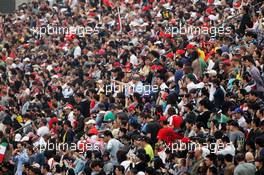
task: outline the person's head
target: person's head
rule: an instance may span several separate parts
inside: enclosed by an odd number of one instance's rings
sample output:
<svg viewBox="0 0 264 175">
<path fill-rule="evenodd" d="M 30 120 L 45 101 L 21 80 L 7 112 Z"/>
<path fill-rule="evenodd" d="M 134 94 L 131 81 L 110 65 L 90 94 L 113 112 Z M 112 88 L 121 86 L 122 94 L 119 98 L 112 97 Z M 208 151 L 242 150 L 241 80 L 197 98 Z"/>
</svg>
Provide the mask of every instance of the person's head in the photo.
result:
<svg viewBox="0 0 264 175">
<path fill-rule="evenodd" d="M 186 129 L 191 129 L 193 125 L 193 121 L 192 120 L 187 118 L 185 121 L 185 125 Z"/>
<path fill-rule="evenodd" d="M 203 123 L 199 122 L 195 123 L 194 131 L 197 133 L 200 131 L 201 131 L 202 127 L 203 127 Z"/>
<path fill-rule="evenodd" d="M 231 154 L 227 154 L 224 156 L 224 160 L 225 164 L 232 163 L 233 161 L 233 156 Z"/>
<path fill-rule="evenodd" d="M 36 172 L 36 168 L 32 167 L 30 167 L 28 173 L 28 175 L 37 175 Z"/>
<path fill-rule="evenodd" d="M 205 163 L 207 167 L 209 167 L 213 165 L 216 160 L 216 155 L 214 154 L 210 154 L 206 156 L 205 159 Z"/>
<path fill-rule="evenodd" d="M 46 126 L 47 124 L 47 120 L 44 118 L 42 118 L 39 123 L 40 126 Z"/>
<path fill-rule="evenodd" d="M 45 165 L 42 165 L 41 169 L 41 173 L 45 175 L 46 173 L 50 172 L 50 168 L 48 164 L 43 164 Z"/>
<path fill-rule="evenodd" d="M 225 145 L 230 143 L 230 140 L 228 136 L 223 136 L 221 140 L 222 140 L 222 141 Z"/>
<path fill-rule="evenodd" d="M 207 175 L 218 175 L 218 172 L 216 167 L 209 167 L 207 171 Z"/>
<path fill-rule="evenodd" d="M 242 109 L 238 108 L 236 108 L 234 112 L 234 115 L 235 119 L 239 120 L 242 116 L 242 111 L 243 113 Z"/>
<path fill-rule="evenodd" d="M 255 143 L 256 149 L 259 149 L 264 147 L 264 143 L 263 145 L 264 141 L 264 139 L 262 137 L 258 137 L 255 139 Z"/>
<path fill-rule="evenodd" d="M 261 169 L 264 165 L 264 157 L 257 157 L 255 160 L 255 165 L 257 169 Z"/>
<path fill-rule="evenodd" d="M 124 167 L 120 165 L 116 166 L 115 166 L 114 170 L 114 174 L 117 175 L 124 175 L 125 171 Z"/>
<path fill-rule="evenodd" d="M 256 115 L 256 116 L 258 119 L 262 119 L 264 116 L 264 108 L 257 110 Z"/>
<path fill-rule="evenodd" d="M 67 131 L 71 126 L 71 122 L 67 120 L 63 123 L 63 127 L 64 131 Z"/>
<path fill-rule="evenodd" d="M 22 143 L 18 143 L 17 146 L 18 151 L 21 152 L 24 150 L 24 144 Z"/>
<path fill-rule="evenodd" d="M 253 162 L 254 160 L 254 154 L 253 156 L 252 152 L 247 152 L 245 155 L 246 162 Z"/>
<path fill-rule="evenodd" d="M 107 142 L 111 139 L 114 138 L 112 132 L 110 130 L 106 130 L 104 133 L 104 139 L 103 137 L 104 142 L 108 143 Z"/>
<path fill-rule="evenodd" d="M 244 153 L 238 153 L 235 157 L 235 159 L 237 163 L 244 162 L 245 161 L 245 157 Z"/>
<path fill-rule="evenodd" d="M 103 166 L 102 161 L 98 160 L 94 160 L 93 162 L 92 160 L 91 166 L 92 170 L 96 172 L 100 172 L 101 171 Z"/>
<path fill-rule="evenodd" d="M 257 92 L 252 90 L 252 92 L 251 90 L 248 97 L 250 102 L 251 100 L 253 102 L 257 100 L 258 96 Z"/>
<path fill-rule="evenodd" d="M 230 131 L 237 131 L 239 129 L 239 125 L 237 121 L 232 121 L 229 126 L 230 126 Z"/>
<path fill-rule="evenodd" d="M 140 139 L 142 147 L 145 147 L 149 142 L 149 138 L 146 136 L 142 136 Z"/>
<path fill-rule="evenodd" d="M 156 80 L 156 84 L 159 85 L 161 85 L 164 81 L 164 76 L 160 75 L 158 76 L 157 76 Z"/>
<path fill-rule="evenodd" d="M 198 148 L 197 147 L 194 151 L 194 156 L 196 160 L 200 159 L 202 157 L 203 151 L 202 149 Z"/>
<path fill-rule="evenodd" d="M 253 128 L 258 128 L 259 127 L 261 122 L 259 118 L 254 118 L 251 122 L 252 129 Z"/>
<path fill-rule="evenodd" d="M 249 67 L 255 64 L 255 63 L 254 59 L 252 55 L 246 55 L 242 57 L 243 63 L 246 67 Z"/>
</svg>

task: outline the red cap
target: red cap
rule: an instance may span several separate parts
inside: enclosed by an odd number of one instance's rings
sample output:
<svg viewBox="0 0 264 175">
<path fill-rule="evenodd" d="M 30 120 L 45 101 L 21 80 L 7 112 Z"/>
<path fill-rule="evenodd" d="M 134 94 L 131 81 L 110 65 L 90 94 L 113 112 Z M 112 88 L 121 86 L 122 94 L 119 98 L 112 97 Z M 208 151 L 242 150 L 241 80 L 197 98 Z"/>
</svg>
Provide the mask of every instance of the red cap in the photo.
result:
<svg viewBox="0 0 264 175">
<path fill-rule="evenodd" d="M 73 109 L 73 105 L 71 104 L 67 104 L 65 107 L 65 109 Z"/>
<path fill-rule="evenodd" d="M 5 106 L 1 105 L 0 106 L 0 111 L 4 111 L 6 109 Z"/>
<path fill-rule="evenodd" d="M 161 31 L 159 33 L 159 37 L 164 37 L 165 35 L 165 33 Z"/>
<path fill-rule="evenodd" d="M 193 45 L 193 44 L 189 43 L 186 47 L 186 49 L 192 49 L 196 47 Z"/>
<path fill-rule="evenodd" d="M 185 137 L 181 139 L 181 142 L 185 143 L 189 143 L 191 140 L 187 137 Z"/>
<path fill-rule="evenodd" d="M 176 54 L 182 55 L 186 52 L 183 50 L 178 50 L 177 49 Z"/>
<path fill-rule="evenodd" d="M 89 135 L 97 135 L 99 133 L 97 129 L 95 128 L 91 128 L 88 132 Z"/>
<path fill-rule="evenodd" d="M 166 57 L 169 58 L 173 58 L 174 56 L 173 52 L 171 52 L 167 54 Z"/>
<path fill-rule="evenodd" d="M 174 115 L 173 117 L 173 121 L 172 121 L 174 128 L 180 128 L 183 121 L 182 117 L 177 115 Z"/>
<path fill-rule="evenodd" d="M 105 50 L 104 49 L 100 49 L 98 52 L 99 55 L 103 55 L 105 52 Z"/>
<path fill-rule="evenodd" d="M 167 98 L 169 94 L 166 92 L 165 91 L 162 95 L 162 99 L 165 100 L 167 99 L 165 98 Z"/>
<path fill-rule="evenodd" d="M 115 67 L 121 67 L 121 66 L 120 62 L 116 62 L 112 65 Z"/>
<path fill-rule="evenodd" d="M 166 121 L 167 119 L 167 117 L 166 116 L 162 116 L 158 119 L 161 121 Z"/>
<path fill-rule="evenodd" d="M 165 36 L 167 38 L 172 38 L 172 35 L 168 33 L 166 33 Z"/>
<path fill-rule="evenodd" d="M 130 111 L 135 110 L 137 108 L 133 105 L 130 105 L 128 109 Z"/>
<path fill-rule="evenodd" d="M 237 2 L 233 4 L 233 7 L 238 8 L 242 5 L 241 4 L 240 2 Z"/>
<path fill-rule="evenodd" d="M 145 5 L 142 9 L 143 11 L 147 11 L 152 7 L 150 5 L 146 6 Z"/>
<path fill-rule="evenodd" d="M 151 70 L 155 71 L 156 70 L 161 70 L 163 67 L 159 65 L 152 65 L 151 68 Z"/>
<path fill-rule="evenodd" d="M 209 7 L 206 9 L 206 13 L 211 14 L 213 12 L 213 8 Z"/>
</svg>

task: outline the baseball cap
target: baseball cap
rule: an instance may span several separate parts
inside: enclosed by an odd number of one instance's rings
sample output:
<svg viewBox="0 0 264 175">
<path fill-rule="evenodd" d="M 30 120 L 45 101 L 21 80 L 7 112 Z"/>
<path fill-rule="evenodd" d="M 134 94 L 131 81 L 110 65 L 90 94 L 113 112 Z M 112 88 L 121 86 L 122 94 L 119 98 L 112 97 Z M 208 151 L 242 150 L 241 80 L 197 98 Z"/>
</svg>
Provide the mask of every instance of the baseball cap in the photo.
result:
<svg viewBox="0 0 264 175">
<path fill-rule="evenodd" d="M 96 124 L 96 121 L 93 119 L 88 120 L 85 124 L 88 124 L 86 125 L 91 124 Z"/>
<path fill-rule="evenodd" d="M 237 108 L 232 112 L 237 113 L 242 113 L 244 111 L 239 107 Z"/>
</svg>

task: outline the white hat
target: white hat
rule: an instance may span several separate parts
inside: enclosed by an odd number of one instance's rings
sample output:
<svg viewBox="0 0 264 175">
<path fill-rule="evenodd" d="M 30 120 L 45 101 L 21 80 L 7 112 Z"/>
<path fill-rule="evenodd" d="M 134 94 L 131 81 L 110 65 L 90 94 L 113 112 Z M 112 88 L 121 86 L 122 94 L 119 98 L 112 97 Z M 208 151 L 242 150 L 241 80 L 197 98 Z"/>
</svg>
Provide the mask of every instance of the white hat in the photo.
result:
<svg viewBox="0 0 264 175">
<path fill-rule="evenodd" d="M 86 125 L 90 124 L 96 124 L 96 121 L 93 119 L 91 119 L 84 124 L 88 124 Z"/>
<path fill-rule="evenodd" d="M 217 75 L 217 72 L 214 70 L 208 70 L 206 73 L 210 75 L 215 76 Z"/>
<path fill-rule="evenodd" d="M 18 142 L 20 141 L 22 137 L 21 134 L 20 135 L 19 133 L 15 135 L 15 141 Z"/>
<path fill-rule="evenodd" d="M 50 78 L 54 79 L 58 79 L 60 77 L 58 75 L 54 75 Z"/>
<path fill-rule="evenodd" d="M 23 62 L 29 62 L 30 60 L 28 57 L 24 59 Z"/>
<path fill-rule="evenodd" d="M 29 141 L 29 137 L 28 136 L 24 136 L 20 141 L 21 142 L 23 142 L 26 141 L 24 142 Z"/>
<path fill-rule="evenodd" d="M 103 79 L 102 81 L 101 79 L 97 81 L 97 83 L 102 84 L 103 83 Z"/>
<path fill-rule="evenodd" d="M 40 165 L 38 163 L 34 163 L 32 166 L 32 167 L 39 168 L 40 168 Z"/>
</svg>

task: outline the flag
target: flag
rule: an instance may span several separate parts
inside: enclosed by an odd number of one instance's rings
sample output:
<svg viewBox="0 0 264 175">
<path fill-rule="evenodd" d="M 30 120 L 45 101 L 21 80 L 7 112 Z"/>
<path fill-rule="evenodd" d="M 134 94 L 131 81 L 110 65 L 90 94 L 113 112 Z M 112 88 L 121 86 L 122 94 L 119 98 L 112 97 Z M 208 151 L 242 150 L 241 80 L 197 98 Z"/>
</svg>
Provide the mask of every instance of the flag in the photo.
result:
<svg viewBox="0 0 264 175">
<path fill-rule="evenodd" d="M 8 145 L 5 141 L 4 143 L 1 143 L 0 146 L 0 164 L 3 162 L 5 155 L 6 150 Z"/>
<path fill-rule="evenodd" d="M 203 51 L 200 49 L 196 50 L 198 51 L 199 58 L 199 62 L 201 69 L 202 72 L 204 72 L 207 67 L 207 65 L 205 61 L 205 55 L 204 51 Z"/>
<path fill-rule="evenodd" d="M 117 30 L 120 32 L 122 32 L 122 24 L 120 12 L 120 10 L 118 7 L 118 13 L 117 26 Z"/>
<path fill-rule="evenodd" d="M 103 3 L 105 6 L 113 8 L 114 6 L 114 4 L 108 0 L 103 0 Z"/>
</svg>

